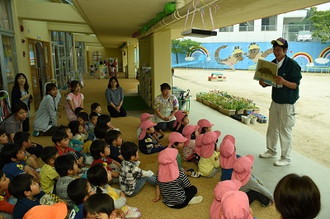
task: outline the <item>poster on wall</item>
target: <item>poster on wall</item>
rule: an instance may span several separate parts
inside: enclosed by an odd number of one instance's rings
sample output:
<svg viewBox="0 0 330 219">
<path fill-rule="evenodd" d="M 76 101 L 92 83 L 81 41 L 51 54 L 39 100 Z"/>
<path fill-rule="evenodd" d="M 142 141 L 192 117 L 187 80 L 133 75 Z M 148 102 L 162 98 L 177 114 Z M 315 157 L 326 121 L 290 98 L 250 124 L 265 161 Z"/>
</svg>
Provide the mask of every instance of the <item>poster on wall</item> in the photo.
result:
<svg viewBox="0 0 330 219">
<path fill-rule="evenodd" d="M 277 64 L 275 63 L 260 59 L 258 61 L 256 70 L 253 79 L 259 81 L 261 78 L 266 83 L 273 86 L 276 86 L 275 77 L 277 74 L 278 73 Z"/>
</svg>

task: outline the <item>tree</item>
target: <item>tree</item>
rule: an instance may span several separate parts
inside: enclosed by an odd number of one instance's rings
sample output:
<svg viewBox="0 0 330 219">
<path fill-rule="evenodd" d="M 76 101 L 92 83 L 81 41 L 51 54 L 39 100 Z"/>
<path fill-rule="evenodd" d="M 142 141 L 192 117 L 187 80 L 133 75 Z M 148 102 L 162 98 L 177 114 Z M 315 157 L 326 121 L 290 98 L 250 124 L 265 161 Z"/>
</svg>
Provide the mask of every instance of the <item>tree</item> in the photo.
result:
<svg viewBox="0 0 330 219">
<path fill-rule="evenodd" d="M 316 11 L 318 10 L 314 7 L 312 7 L 311 10 L 311 15 L 309 18 L 312 23 L 313 27 L 313 37 L 318 37 L 321 41 L 322 42 L 330 41 L 330 10 L 324 11 Z"/>
<path fill-rule="evenodd" d="M 190 50 L 194 48 L 196 48 L 196 49 L 200 47 L 201 43 L 199 42 L 194 41 L 189 39 L 185 39 L 181 40 L 177 39 L 179 40 L 172 40 L 172 54 L 173 52 L 176 56 L 176 63 L 178 64 L 178 53 L 185 54 Z"/>
</svg>

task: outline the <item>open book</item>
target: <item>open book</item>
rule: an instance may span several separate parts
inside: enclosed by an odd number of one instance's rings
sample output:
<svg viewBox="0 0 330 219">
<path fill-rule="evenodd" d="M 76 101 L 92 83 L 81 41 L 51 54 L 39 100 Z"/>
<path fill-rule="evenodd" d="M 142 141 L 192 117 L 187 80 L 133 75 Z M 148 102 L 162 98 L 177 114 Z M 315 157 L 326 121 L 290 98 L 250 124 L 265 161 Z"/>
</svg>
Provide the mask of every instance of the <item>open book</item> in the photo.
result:
<svg viewBox="0 0 330 219">
<path fill-rule="evenodd" d="M 259 58 L 253 80 L 258 80 L 263 79 L 265 83 L 270 84 L 268 85 L 276 86 L 275 77 L 276 76 L 277 76 L 278 71 L 277 64 L 275 63 L 260 59 Z"/>
</svg>

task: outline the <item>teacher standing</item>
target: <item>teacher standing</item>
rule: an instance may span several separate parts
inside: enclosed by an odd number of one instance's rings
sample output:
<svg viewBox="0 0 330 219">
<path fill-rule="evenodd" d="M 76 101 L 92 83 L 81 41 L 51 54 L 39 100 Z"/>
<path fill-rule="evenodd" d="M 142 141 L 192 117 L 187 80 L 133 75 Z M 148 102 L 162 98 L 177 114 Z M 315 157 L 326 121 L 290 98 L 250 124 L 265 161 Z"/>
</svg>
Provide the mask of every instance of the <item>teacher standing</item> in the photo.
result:
<svg viewBox="0 0 330 219">
<path fill-rule="evenodd" d="M 109 112 L 111 117 L 125 117 L 127 114 L 126 110 L 123 108 L 124 92 L 122 88 L 120 86 L 117 78 L 115 77 L 111 77 L 109 80 L 108 87 L 105 92 L 105 94 L 107 102 L 107 106 L 108 112 Z"/>
</svg>

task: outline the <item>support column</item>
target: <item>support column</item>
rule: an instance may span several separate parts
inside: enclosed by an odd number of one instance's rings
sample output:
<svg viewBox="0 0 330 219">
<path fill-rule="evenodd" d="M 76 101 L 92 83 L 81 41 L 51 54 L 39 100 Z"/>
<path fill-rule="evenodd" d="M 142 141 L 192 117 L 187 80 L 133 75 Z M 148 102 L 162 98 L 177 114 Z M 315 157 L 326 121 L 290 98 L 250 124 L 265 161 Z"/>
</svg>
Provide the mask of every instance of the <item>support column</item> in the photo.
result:
<svg viewBox="0 0 330 219">
<path fill-rule="evenodd" d="M 135 45 L 131 43 L 128 43 L 127 50 L 127 60 L 128 72 L 127 74 L 128 78 L 134 78 L 136 77 L 135 66 L 135 55 L 134 53 Z"/>
<path fill-rule="evenodd" d="M 153 99 L 160 94 L 160 85 L 163 83 L 167 83 L 172 86 L 171 60 L 171 30 L 163 30 L 163 31 L 153 34 L 152 38 L 151 49 L 151 63 L 152 81 Z"/>
</svg>

